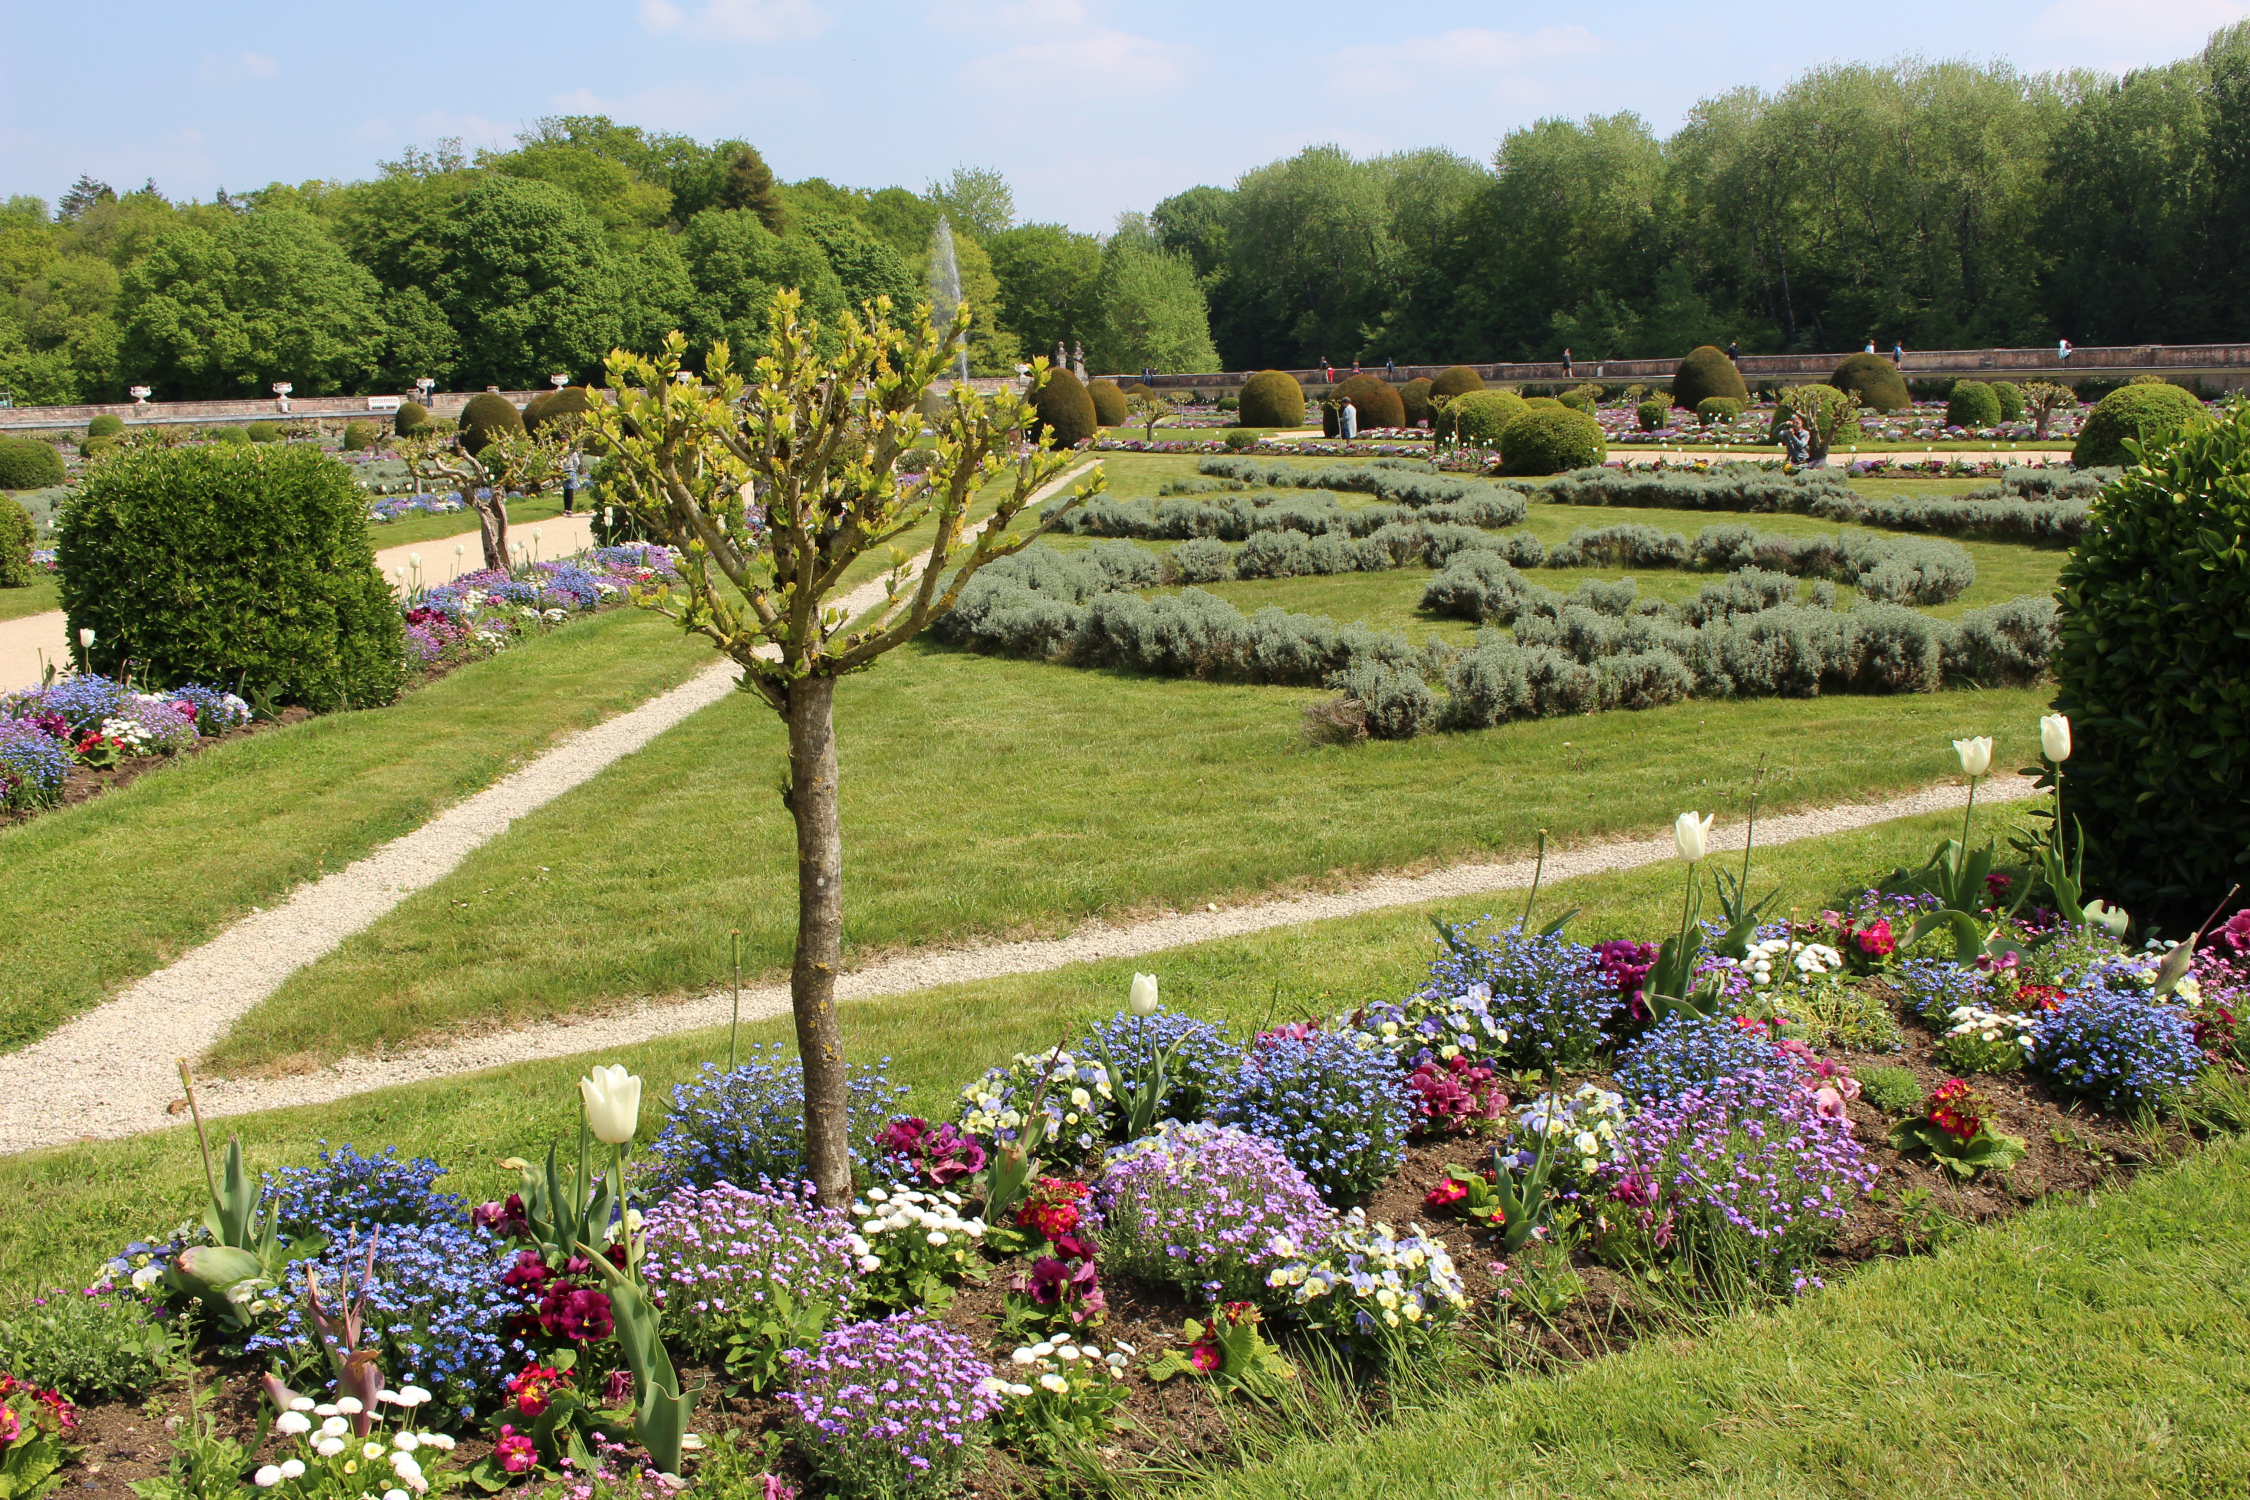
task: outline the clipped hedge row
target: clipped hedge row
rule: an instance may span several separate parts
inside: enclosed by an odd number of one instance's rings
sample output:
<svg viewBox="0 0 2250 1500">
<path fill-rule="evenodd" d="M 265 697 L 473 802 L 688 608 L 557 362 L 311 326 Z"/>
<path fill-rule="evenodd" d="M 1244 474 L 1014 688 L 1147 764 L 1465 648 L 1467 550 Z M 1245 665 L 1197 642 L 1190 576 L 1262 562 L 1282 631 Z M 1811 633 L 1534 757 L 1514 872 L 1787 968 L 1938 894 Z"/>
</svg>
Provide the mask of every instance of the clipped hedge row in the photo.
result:
<svg viewBox="0 0 2250 1500">
<path fill-rule="evenodd" d="M 1528 508 L 1521 494 L 1488 485 L 1460 499 L 1417 508 L 1384 502 L 1349 508 L 1325 492 L 1306 496 L 1230 495 L 1223 499 L 1095 500 L 1061 518 L 1055 530 L 1071 534 L 1163 540 L 1214 537 L 1230 541 L 1246 541 L 1254 532 L 1284 530 L 1316 535 L 1333 531 L 1362 537 L 1390 525 L 1413 519 L 1496 530 L 1522 524 Z"/>
<path fill-rule="evenodd" d="M 1975 583 L 1974 560 L 1958 544 L 1918 537 L 1892 538 L 1850 533 L 1819 537 L 1763 532 L 1738 524 L 1706 527 L 1693 539 L 1646 525 L 1625 523 L 1599 529 L 1581 528 L 1545 556 L 1546 567 L 1696 567 L 1729 572 L 1752 566 L 1800 577 L 1826 578 L 1855 585 L 1869 598 L 1904 604 L 1927 605 L 1951 601 Z"/>
<path fill-rule="evenodd" d="M 1269 489 L 1306 489 L 1370 493 L 1382 500 L 1417 508 L 1497 493 L 1515 493 L 1512 488 L 1435 472 L 1425 466 L 1379 461 L 1362 465 L 1324 465 L 1318 468 L 1302 468 L 1279 462 L 1248 457 L 1216 456 L 1203 459 L 1197 467 L 1200 473 Z"/>
<path fill-rule="evenodd" d="M 2118 471 L 2063 472 L 2007 470 L 2000 483 L 1958 497 L 1936 496 L 1869 498 L 1852 490 L 1840 470 L 1806 470 L 1791 474 L 1732 466 L 1703 472 L 1622 471 L 1595 467 L 1560 476 L 1543 491 L 1543 498 L 1562 504 L 1804 514 L 1828 520 L 1901 530 L 2031 544 L 2068 545 L 2083 533 L 2091 499 Z"/>
<path fill-rule="evenodd" d="M 1811 696 L 1823 691 L 1930 691 L 1944 683 L 1992 685 L 2033 680 L 2045 670 L 2056 628 L 2053 601 L 2027 597 L 1946 622 L 1892 604 L 1866 603 L 1848 613 L 1832 609 L 1833 585 L 1815 584 L 1808 603 L 1798 602 L 1795 580 L 1751 570 L 1712 584 L 1684 605 L 1640 600 L 1631 584 L 1588 581 L 1567 598 L 1532 584 L 1496 553 L 1462 554 L 1496 587 L 1514 591 L 1515 640 L 1489 629 L 1466 651 L 1433 641 L 1417 649 L 1401 635 L 1269 607 L 1251 615 L 1196 587 L 1151 599 L 1132 591 L 1146 584 L 1153 560 L 1130 544 L 1104 543 L 1071 557 L 1040 545 L 983 569 L 937 628 L 942 639 L 978 651 L 1213 680 L 1337 688 L 1365 708 L 1370 734 L 1395 739 L 1439 729 L 1486 727 L 1519 718 L 1660 705 L 1687 697 Z"/>
</svg>

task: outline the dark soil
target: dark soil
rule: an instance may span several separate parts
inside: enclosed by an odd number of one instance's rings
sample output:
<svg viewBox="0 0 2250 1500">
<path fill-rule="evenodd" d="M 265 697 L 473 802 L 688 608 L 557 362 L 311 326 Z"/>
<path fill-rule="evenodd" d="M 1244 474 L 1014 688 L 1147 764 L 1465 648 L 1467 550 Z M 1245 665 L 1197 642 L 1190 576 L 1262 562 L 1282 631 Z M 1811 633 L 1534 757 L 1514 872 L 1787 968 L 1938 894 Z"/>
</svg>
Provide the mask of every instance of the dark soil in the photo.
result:
<svg viewBox="0 0 2250 1500">
<path fill-rule="evenodd" d="M 2025 1139 L 2030 1154 L 2010 1173 L 1959 1186 L 1930 1163 L 1904 1158 L 1888 1145 L 1892 1119 L 1860 1100 L 1850 1110 L 1858 1136 L 1881 1171 L 1873 1193 L 1857 1202 L 1820 1261 L 1828 1281 L 1867 1260 L 1925 1252 L 1979 1225 L 2006 1218 L 2048 1195 L 2119 1185 L 2138 1169 L 2190 1149 L 2186 1135 L 2149 1136 L 2055 1096 L 2040 1078 L 2020 1073 L 1976 1080 L 1998 1107 L 1996 1128 Z M 1471 1298 L 1463 1338 L 1476 1347 L 1505 1349 L 1515 1364 L 1550 1367 L 1598 1358 L 1630 1345 L 1644 1330 L 1679 1337 L 1678 1322 L 1644 1300 L 1638 1283 L 1579 1250 L 1571 1262 L 1585 1293 L 1554 1318 L 1496 1322 L 1495 1241 L 1490 1231 L 1422 1201 L 1450 1165 L 1480 1163 L 1487 1149 L 1467 1138 L 1411 1144 L 1404 1168 L 1363 1205 L 1369 1218 L 1401 1226 L 1417 1222 L 1444 1239 Z M 1138 1378 L 1122 1411 L 1129 1426 L 1098 1447 L 1098 1458 L 1110 1474 L 1156 1483 L 1180 1462 L 1225 1463 L 1246 1412 L 1220 1406 L 1207 1387 L 1185 1376 L 1159 1386 Z M 145 1403 L 84 1409 L 84 1457 L 65 1472 L 69 1492 L 130 1500 L 129 1482 L 162 1472 L 170 1438 L 190 1420 L 184 1382 Z M 1106 1317 L 1082 1336 L 1108 1349 L 1123 1341 L 1137 1350 L 1136 1366 L 1185 1341 L 1182 1323 L 1198 1311 L 1178 1290 L 1105 1279 Z M 941 1317 L 1004 1363 L 1020 1339 L 1000 1331 L 1006 1286 L 1030 1264 L 1020 1257 L 992 1267 L 986 1281 L 964 1285 Z M 702 1383 L 691 1430 L 756 1438 L 781 1430 L 784 1411 L 774 1398 L 733 1395 L 710 1371 L 682 1371 L 686 1385 Z M 254 1369 L 209 1368 L 200 1377 L 220 1430 L 247 1439 L 259 1423 L 261 1398 Z M 1052 1492 L 1046 1476 L 1005 1453 L 991 1452 L 969 1478 L 970 1495 L 1017 1500 Z M 1933 1061 L 1935 1037 L 1911 1024 L 1902 1054 L 1844 1054 L 1854 1070 L 1904 1066 L 1930 1091 L 1951 1074 Z M 1362 1371 L 1356 1386 L 1372 1412 L 1382 1396 L 1380 1372 Z M 488 1449 L 464 1433 L 456 1461 L 473 1464 Z"/>
</svg>

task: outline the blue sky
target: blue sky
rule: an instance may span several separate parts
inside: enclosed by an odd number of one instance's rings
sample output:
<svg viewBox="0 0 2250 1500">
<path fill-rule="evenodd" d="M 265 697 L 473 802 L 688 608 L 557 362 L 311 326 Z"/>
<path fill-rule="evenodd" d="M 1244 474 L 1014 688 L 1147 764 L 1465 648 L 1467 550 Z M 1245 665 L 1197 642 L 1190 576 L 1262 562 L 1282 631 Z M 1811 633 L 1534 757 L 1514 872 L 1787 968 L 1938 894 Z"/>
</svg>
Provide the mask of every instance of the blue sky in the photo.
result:
<svg viewBox="0 0 2250 1500">
<path fill-rule="evenodd" d="M 1660 130 L 1672 129 L 1698 97 L 1743 83 L 1771 87 L 1824 62 L 1901 56 L 2004 58 L 2028 72 L 2081 67 L 2120 71 L 2194 52 L 2210 30 L 2250 14 L 2250 0 L 1917 0 L 1790 6 L 1614 0 L 1600 7 L 1306 3 L 1282 5 L 1090 0 L 565 0 L 324 6 L 212 0 L 78 7 L 0 0 L 0 192 L 56 197 L 84 170 L 124 190 L 150 178 L 174 198 L 316 177 L 361 178 L 405 146 L 450 136 L 497 147 L 541 114 L 589 112 L 708 139 L 735 134 L 756 141 L 781 176 L 917 188 L 964 162 L 1004 170 L 1024 216 L 1104 231 L 1117 213 L 1328 140 L 1362 153 L 1436 144 L 1486 159 L 1506 131 L 1541 117 L 1635 110 Z"/>
</svg>

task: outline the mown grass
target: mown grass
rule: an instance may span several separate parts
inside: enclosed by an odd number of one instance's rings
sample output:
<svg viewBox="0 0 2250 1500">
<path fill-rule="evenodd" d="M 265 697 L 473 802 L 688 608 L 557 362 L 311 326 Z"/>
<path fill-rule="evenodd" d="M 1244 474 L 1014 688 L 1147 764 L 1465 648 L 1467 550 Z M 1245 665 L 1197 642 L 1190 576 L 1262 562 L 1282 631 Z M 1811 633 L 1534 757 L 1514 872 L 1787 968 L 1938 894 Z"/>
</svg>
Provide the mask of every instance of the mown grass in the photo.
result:
<svg viewBox="0 0 2250 1500">
<path fill-rule="evenodd" d="M 1602 1496 L 1607 1497 L 1810 1497 L 2086 1500 L 2116 1496 L 2244 1496 L 2250 1489 L 2250 1429 L 2242 1399 L 2250 1379 L 2250 1142 L 2215 1142 L 2179 1167 L 2081 1201 L 2048 1203 L 1924 1258 L 1878 1264 L 1792 1306 L 1722 1322 L 1704 1339 L 1659 1339 L 1585 1367 L 1487 1385 L 1363 1435 L 1309 1434 L 1269 1462 L 1221 1477 L 1201 1493 L 1233 1500 L 1332 1497 Z"/>
<path fill-rule="evenodd" d="M 379 551 L 403 545 L 429 543 L 467 534 L 473 538 L 479 527 L 475 513 L 466 509 L 449 513 L 413 513 L 388 522 L 369 522 L 367 529 L 373 545 Z M 529 528 L 562 515 L 562 501 L 559 492 L 512 499 L 508 507 L 511 546 L 526 548 L 533 546 Z M 425 582 L 442 583 L 450 576 L 451 557 L 426 559 Z M 465 544 L 462 572 L 481 566 L 480 547 L 473 541 Z M 552 548 L 545 550 L 545 560 L 552 560 L 556 554 Z M 370 503 L 383 497 L 370 497 Z"/>
<path fill-rule="evenodd" d="M 1425 973 L 1434 946 L 1429 920 L 1514 919 L 1525 898 L 1507 893 L 1393 909 L 1111 960 L 842 1006 L 849 1056 L 870 1062 L 885 1058 L 890 1077 L 913 1087 L 912 1110 L 949 1118 L 958 1088 L 1012 1053 L 1071 1039 L 1121 1004 L 1135 970 L 1158 972 L 1167 1006 L 1245 1029 L 1282 1017 L 1332 1013 L 1408 991 Z M 542 1061 L 363 1094 L 331 1104 L 270 1111 L 224 1121 L 217 1135 L 240 1134 L 254 1170 L 311 1162 L 317 1141 L 431 1155 L 453 1170 L 443 1186 L 478 1201 L 507 1189 L 498 1158 L 534 1154 L 576 1128 L 574 1078 L 591 1062 L 625 1062 L 647 1081 L 642 1140 L 654 1136 L 671 1086 L 726 1051 L 722 1028 L 670 1037 L 595 1057 Z M 176 1128 L 120 1141 L 67 1146 L 1 1158 L 0 1303 L 83 1277 L 123 1241 L 179 1223 L 203 1189 L 193 1133 Z M 1755 889 L 1782 888 L 1784 908 L 1815 911 L 1902 861 L 1918 861 L 1960 826 L 1951 814 L 1935 814 L 1763 849 L 1752 868 Z M 1681 872 L 1670 865 L 1549 883 L 1538 900 L 1542 914 L 1585 908 L 1569 930 L 1582 941 L 1666 931 L 1677 919 Z M 572 913 L 582 900 L 558 866 L 556 883 L 537 895 L 557 918 L 624 941 L 600 911 Z M 744 1026 L 744 1045 L 792 1044 L 790 1023 L 781 1019 Z M 1977 837 L 2000 830 L 2009 812 L 1979 812 Z M 654 890 L 635 919 L 664 908 L 672 893 Z M 938 897 L 945 891 L 945 872 L 933 872 L 922 888 Z M 661 865 L 669 851 L 653 846 L 644 864 Z M 351 1005 L 371 1002 L 377 990 L 354 991 Z"/>
<path fill-rule="evenodd" d="M 0 1046 L 21 1046 L 265 903 L 414 828 L 560 737 L 634 706 L 699 670 L 711 656 L 677 641 L 666 623 L 626 609 L 579 621 L 409 693 L 389 708 L 320 717 L 216 746 L 90 801 L 0 831 L 0 930 L 8 934 L 0 970 Z"/>
<path fill-rule="evenodd" d="M 57 581 L 54 575 L 42 572 L 35 574 L 28 587 L 0 589 L 0 622 L 54 611 L 60 608 Z"/>
<path fill-rule="evenodd" d="M 1088 918 L 1255 897 L 1273 890 L 1530 845 L 1541 827 L 1568 841 L 1662 829 L 1682 806 L 1739 808 L 1761 753 L 1769 761 L 1768 806 L 1813 805 L 1900 792 L 1952 773 L 1951 737 L 1986 732 L 2024 746 L 2047 695 L 2041 691 L 1700 703 L 1346 747 L 1308 745 L 1298 711 L 1321 692 L 1171 680 L 984 658 L 919 642 L 839 689 L 847 962 L 914 945 L 1067 930 Z M 795 863 L 790 825 L 777 796 L 784 747 L 778 721 L 754 701 L 720 702 L 536 814 L 290 982 L 223 1041 L 211 1061 L 228 1071 L 277 1066 L 709 987 L 722 972 L 730 928 L 740 927 L 748 972 L 785 968 L 793 943 Z"/>
</svg>

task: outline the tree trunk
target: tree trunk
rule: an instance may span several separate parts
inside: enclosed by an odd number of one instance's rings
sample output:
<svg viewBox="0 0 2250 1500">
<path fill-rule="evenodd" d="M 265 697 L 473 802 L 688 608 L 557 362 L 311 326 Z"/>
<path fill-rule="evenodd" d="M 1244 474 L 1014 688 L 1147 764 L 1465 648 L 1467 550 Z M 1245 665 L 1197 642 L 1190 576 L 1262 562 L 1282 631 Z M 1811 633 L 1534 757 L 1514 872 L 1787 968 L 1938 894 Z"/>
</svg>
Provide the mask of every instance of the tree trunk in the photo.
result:
<svg viewBox="0 0 2250 1500">
<path fill-rule="evenodd" d="M 838 768 L 833 725 L 834 678 L 813 675 L 791 683 L 786 716 L 790 743 L 790 785 L 787 801 L 795 823 L 798 849 L 799 919 L 790 993 L 805 1084 L 807 1161 L 811 1178 L 823 1206 L 846 1208 L 852 1192 L 848 1143 L 846 1070 L 834 999 L 841 944 L 841 841 L 838 805 Z"/>
<path fill-rule="evenodd" d="M 487 569 L 507 570 L 510 565 L 507 512 L 504 495 L 496 491 L 489 501 L 477 501 L 470 492 L 470 504 L 479 516 L 480 539 L 484 554 L 484 564 Z"/>
</svg>

